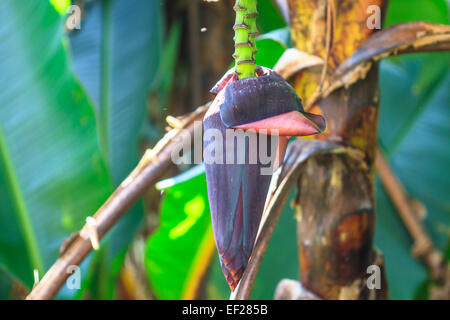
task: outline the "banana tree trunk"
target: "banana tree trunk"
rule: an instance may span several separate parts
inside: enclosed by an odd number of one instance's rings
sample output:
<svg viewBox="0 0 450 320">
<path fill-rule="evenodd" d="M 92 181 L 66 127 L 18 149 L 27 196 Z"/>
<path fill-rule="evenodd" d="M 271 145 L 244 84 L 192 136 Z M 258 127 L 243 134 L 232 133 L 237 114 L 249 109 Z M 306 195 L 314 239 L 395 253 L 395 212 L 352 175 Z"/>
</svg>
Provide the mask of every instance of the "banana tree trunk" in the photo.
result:
<svg viewBox="0 0 450 320">
<path fill-rule="evenodd" d="M 307 161 L 298 180 L 298 194 L 296 198 L 299 262 L 302 286 L 319 297 L 329 299 L 387 299 L 388 292 L 381 255 L 373 246 L 375 224 L 374 161 L 376 152 L 379 97 L 377 63 L 370 64 L 363 80 L 336 90 L 316 103 L 312 102 L 320 90 L 328 84 L 329 75 L 358 49 L 377 29 L 368 29 L 366 9 L 371 5 L 377 5 L 383 13 L 387 1 L 347 0 L 342 1 L 326 0 L 289 0 L 289 6 L 293 44 L 299 50 L 320 57 L 328 64 L 323 74 L 323 65 L 297 74 L 293 80 L 297 91 L 314 113 L 321 113 L 327 120 L 327 130 L 318 139 L 345 147 L 359 156 L 350 156 L 348 152 L 323 154 Z"/>
</svg>

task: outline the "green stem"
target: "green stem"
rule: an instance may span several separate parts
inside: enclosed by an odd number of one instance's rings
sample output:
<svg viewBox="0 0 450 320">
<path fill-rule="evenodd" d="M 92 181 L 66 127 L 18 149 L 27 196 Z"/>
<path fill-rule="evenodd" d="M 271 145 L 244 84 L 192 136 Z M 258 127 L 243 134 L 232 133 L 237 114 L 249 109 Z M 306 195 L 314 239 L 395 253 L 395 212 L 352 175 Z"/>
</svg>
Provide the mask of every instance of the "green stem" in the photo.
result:
<svg viewBox="0 0 450 320">
<path fill-rule="evenodd" d="M 255 62 L 256 46 L 255 38 L 258 32 L 256 23 L 257 11 L 257 0 L 236 0 L 236 3 L 234 7 L 236 14 L 235 24 L 233 28 L 235 31 L 235 49 L 234 56 L 236 63 L 236 70 L 239 79 L 249 78 L 255 76 L 256 66 Z"/>
</svg>

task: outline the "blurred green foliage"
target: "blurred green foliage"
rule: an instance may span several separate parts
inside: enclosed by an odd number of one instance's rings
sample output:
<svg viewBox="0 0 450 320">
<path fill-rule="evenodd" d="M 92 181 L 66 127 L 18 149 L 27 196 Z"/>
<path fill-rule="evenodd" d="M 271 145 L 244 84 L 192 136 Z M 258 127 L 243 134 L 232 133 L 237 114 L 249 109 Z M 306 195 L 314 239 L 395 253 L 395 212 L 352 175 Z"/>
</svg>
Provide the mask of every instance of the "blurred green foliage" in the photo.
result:
<svg viewBox="0 0 450 320">
<path fill-rule="evenodd" d="M 30 288 L 33 283 L 33 269 L 38 269 L 41 276 L 57 258 L 59 247 L 63 240 L 82 226 L 87 215 L 93 214 L 112 191 L 112 185 L 97 139 L 97 126 L 94 109 L 84 90 L 71 72 L 69 58 L 63 43 L 63 19 L 47 1 L 32 2 L 28 1 L 5 0 L 0 3 L 0 36 L 1 40 L 0 53 L 0 154 L 0 264 Z"/>
<path fill-rule="evenodd" d="M 450 53 L 431 53 L 392 58 L 382 61 L 380 68 L 380 83 L 381 103 L 379 123 L 379 142 L 396 174 L 410 195 L 419 200 L 425 205 L 427 212 L 424 224 L 434 243 L 440 250 L 444 250 L 450 235 L 450 206 L 448 195 L 450 188 L 450 173 L 448 167 L 450 160 L 449 138 L 450 134 L 450 111 L 449 107 L 450 97 L 448 89 L 450 84 Z M 418 287 L 427 277 L 427 268 L 411 255 L 412 240 L 380 183 L 377 179 L 377 210 L 378 216 L 376 232 L 376 243 L 384 253 L 391 297 L 395 299 L 412 299 L 417 293 Z"/>
</svg>

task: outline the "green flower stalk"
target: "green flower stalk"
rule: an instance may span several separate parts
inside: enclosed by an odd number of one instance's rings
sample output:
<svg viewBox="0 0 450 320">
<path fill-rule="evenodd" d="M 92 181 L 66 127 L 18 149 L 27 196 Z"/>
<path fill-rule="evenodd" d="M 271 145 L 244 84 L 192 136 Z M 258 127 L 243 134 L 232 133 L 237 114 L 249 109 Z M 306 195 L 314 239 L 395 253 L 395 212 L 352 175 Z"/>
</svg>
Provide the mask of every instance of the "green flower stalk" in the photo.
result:
<svg viewBox="0 0 450 320">
<path fill-rule="evenodd" d="M 256 22 L 256 19 L 258 15 L 257 8 L 257 0 L 236 0 L 236 3 L 234 7 L 236 14 L 236 18 L 234 27 L 235 33 L 234 42 L 235 40 L 235 51 L 233 56 L 236 62 L 236 71 L 239 79 L 255 77 L 256 66 L 255 61 L 255 55 L 257 51 L 255 38 L 258 33 Z"/>
</svg>

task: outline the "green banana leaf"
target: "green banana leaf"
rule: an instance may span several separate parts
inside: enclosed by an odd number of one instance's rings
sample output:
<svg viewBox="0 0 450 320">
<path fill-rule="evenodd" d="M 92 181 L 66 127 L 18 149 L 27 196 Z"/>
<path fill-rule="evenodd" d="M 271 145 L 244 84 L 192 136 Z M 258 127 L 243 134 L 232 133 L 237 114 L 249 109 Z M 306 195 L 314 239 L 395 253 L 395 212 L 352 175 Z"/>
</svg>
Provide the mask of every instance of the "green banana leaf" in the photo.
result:
<svg viewBox="0 0 450 320">
<path fill-rule="evenodd" d="M 0 2 L 0 133 L 0 265 L 30 288 L 33 283 L 33 269 L 38 269 L 41 277 L 57 258 L 60 245 L 71 233 L 81 228 L 87 216 L 92 215 L 112 191 L 112 183 L 99 147 L 95 114 L 91 102 L 72 73 L 67 53 L 63 44 L 63 19 L 48 1 L 4 0 Z"/>
<path fill-rule="evenodd" d="M 98 115 L 98 124 L 102 151 L 108 164 L 115 186 L 119 185 L 138 163 L 139 143 L 148 114 L 147 105 L 147 98 L 151 84 L 157 73 L 160 57 L 162 33 L 161 6 L 160 1 L 122 0 L 107 0 L 86 3 L 81 28 L 70 33 L 71 52 L 74 69 L 93 101 Z M 102 277 L 92 276 L 96 280 L 98 288 L 92 290 L 97 294 L 91 293 L 96 298 L 113 298 L 114 279 L 119 269 L 114 272 L 108 266 L 119 263 L 117 259 L 123 257 L 128 245 L 142 221 L 144 210 L 142 201 L 140 201 L 128 211 L 107 236 L 101 256 L 102 262 L 97 257 L 95 265 L 107 267 L 101 269 Z M 90 273 L 96 274 L 101 271 L 95 267 Z"/>
<path fill-rule="evenodd" d="M 99 116 L 100 137 L 103 151 L 108 161 L 115 184 L 119 184 L 136 165 L 138 158 L 138 144 L 141 131 L 147 114 L 146 101 L 149 89 L 158 69 L 160 56 L 162 35 L 161 6 L 159 1 L 119 0 L 95 1 L 85 4 L 85 13 L 80 30 L 75 30 L 70 34 L 71 52 L 74 69 L 93 101 Z"/>
</svg>

